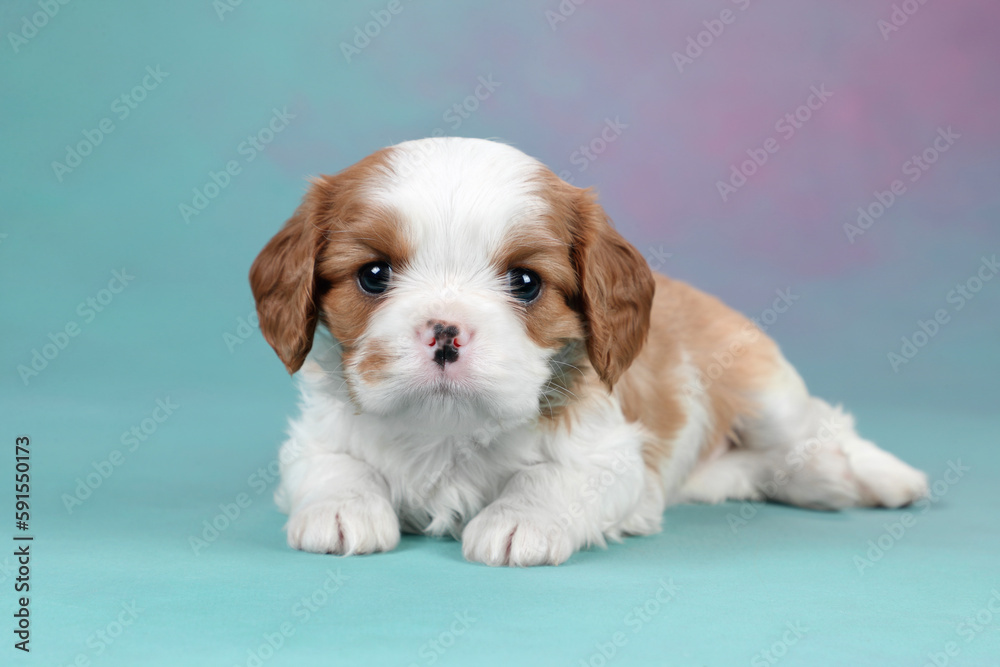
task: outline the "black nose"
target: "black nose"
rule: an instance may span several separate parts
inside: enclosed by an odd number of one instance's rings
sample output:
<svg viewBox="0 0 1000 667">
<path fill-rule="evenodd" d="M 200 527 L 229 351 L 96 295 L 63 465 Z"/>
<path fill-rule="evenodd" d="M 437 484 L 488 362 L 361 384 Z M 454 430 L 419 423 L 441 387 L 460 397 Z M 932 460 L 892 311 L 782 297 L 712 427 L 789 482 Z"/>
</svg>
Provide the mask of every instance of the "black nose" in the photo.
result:
<svg viewBox="0 0 1000 667">
<path fill-rule="evenodd" d="M 443 368 L 448 363 L 454 362 L 458 359 L 459 355 L 455 340 L 460 334 L 458 327 L 436 321 L 433 325 L 433 333 L 436 344 L 436 349 L 434 355 L 434 361 Z"/>
</svg>

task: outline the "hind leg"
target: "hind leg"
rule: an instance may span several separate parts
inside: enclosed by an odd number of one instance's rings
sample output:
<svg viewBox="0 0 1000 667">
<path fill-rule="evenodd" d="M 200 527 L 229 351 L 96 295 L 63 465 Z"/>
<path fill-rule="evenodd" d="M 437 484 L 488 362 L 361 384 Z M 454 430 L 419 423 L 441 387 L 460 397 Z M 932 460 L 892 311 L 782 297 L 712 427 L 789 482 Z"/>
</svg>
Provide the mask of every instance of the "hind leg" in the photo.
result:
<svg viewBox="0 0 1000 667">
<path fill-rule="evenodd" d="M 923 496 L 927 489 L 926 475 L 861 437 L 855 431 L 853 418 L 842 410 L 808 394 L 805 385 L 793 367 L 780 357 L 770 377 L 751 398 L 757 414 L 741 417 L 736 426 L 739 443 L 698 466 L 683 487 L 682 498 L 693 502 L 720 502 L 726 499 L 764 499 L 815 509 L 837 509 L 855 506 L 902 507 Z"/>
</svg>

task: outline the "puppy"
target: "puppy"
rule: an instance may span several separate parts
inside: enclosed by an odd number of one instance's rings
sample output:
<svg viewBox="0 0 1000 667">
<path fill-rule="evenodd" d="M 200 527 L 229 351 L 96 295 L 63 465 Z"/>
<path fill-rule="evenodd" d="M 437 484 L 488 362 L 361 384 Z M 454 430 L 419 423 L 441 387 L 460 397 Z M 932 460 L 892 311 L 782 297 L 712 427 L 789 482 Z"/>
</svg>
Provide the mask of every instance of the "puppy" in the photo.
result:
<svg viewBox="0 0 1000 667">
<path fill-rule="evenodd" d="M 591 191 L 570 186 L 537 161 L 507 145 L 478 139 L 434 138 L 403 143 L 377 152 L 336 175 L 316 178 L 297 211 L 257 257 L 249 274 L 262 332 L 290 373 L 298 373 L 303 405 L 280 452 L 281 478 L 275 501 L 288 516 L 287 539 L 291 547 L 317 553 L 356 554 L 392 550 L 403 531 L 460 538 L 465 558 L 495 566 L 559 565 L 580 548 L 659 531 L 664 508 L 675 503 L 755 499 L 819 509 L 906 505 L 926 493 L 926 476 L 856 434 L 851 416 L 813 396 L 779 350 L 750 320 L 684 283 L 651 272 L 644 258 L 615 230 Z"/>
</svg>

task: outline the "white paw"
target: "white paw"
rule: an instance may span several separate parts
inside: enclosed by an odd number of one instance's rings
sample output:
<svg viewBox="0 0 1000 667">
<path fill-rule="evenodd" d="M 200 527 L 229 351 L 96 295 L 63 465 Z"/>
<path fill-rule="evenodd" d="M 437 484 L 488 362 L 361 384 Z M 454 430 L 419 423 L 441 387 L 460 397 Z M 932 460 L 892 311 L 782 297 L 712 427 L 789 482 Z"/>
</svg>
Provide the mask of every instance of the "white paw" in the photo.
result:
<svg viewBox="0 0 1000 667">
<path fill-rule="evenodd" d="M 844 444 L 843 449 L 848 459 L 851 470 L 858 485 L 863 505 L 897 508 L 910 504 L 926 495 L 928 490 L 928 483 L 926 474 L 910 466 L 891 454 L 879 448 L 867 441 L 858 439 Z"/>
<path fill-rule="evenodd" d="M 296 510 L 290 515 L 286 525 L 288 544 L 293 548 L 309 552 L 349 555 L 393 550 L 401 539 L 398 519 L 387 499 L 378 495 L 367 495 L 344 499 L 320 501 Z"/>
<path fill-rule="evenodd" d="M 567 560 L 575 550 L 569 535 L 555 518 L 536 511 L 519 510 L 494 504 L 487 507 L 471 520 L 462 533 L 463 554 L 467 560 L 480 562 L 492 566 L 507 566 L 522 567 L 538 565 L 557 565 Z"/>
</svg>

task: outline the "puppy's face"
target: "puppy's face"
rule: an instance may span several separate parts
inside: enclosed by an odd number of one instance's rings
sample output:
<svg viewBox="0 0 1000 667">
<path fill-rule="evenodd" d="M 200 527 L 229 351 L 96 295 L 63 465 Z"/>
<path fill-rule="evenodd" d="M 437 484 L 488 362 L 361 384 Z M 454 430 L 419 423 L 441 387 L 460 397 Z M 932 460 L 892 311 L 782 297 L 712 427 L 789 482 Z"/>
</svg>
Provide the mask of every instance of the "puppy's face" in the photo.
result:
<svg viewBox="0 0 1000 667">
<path fill-rule="evenodd" d="M 612 228 L 590 192 L 568 186 L 535 160 L 508 146 L 483 140 L 443 138 L 408 142 L 378 152 L 337 175 L 318 178 L 299 209 L 259 255 L 250 273 L 263 333 L 291 373 L 300 368 L 309 352 L 317 323 L 322 323 L 340 345 L 343 377 L 352 401 L 360 411 L 412 424 L 413 428 L 470 432 L 488 422 L 507 427 L 548 413 L 572 396 L 572 385 L 591 368 L 610 387 L 639 352 L 647 331 L 654 284 L 644 259 Z"/>
</svg>

